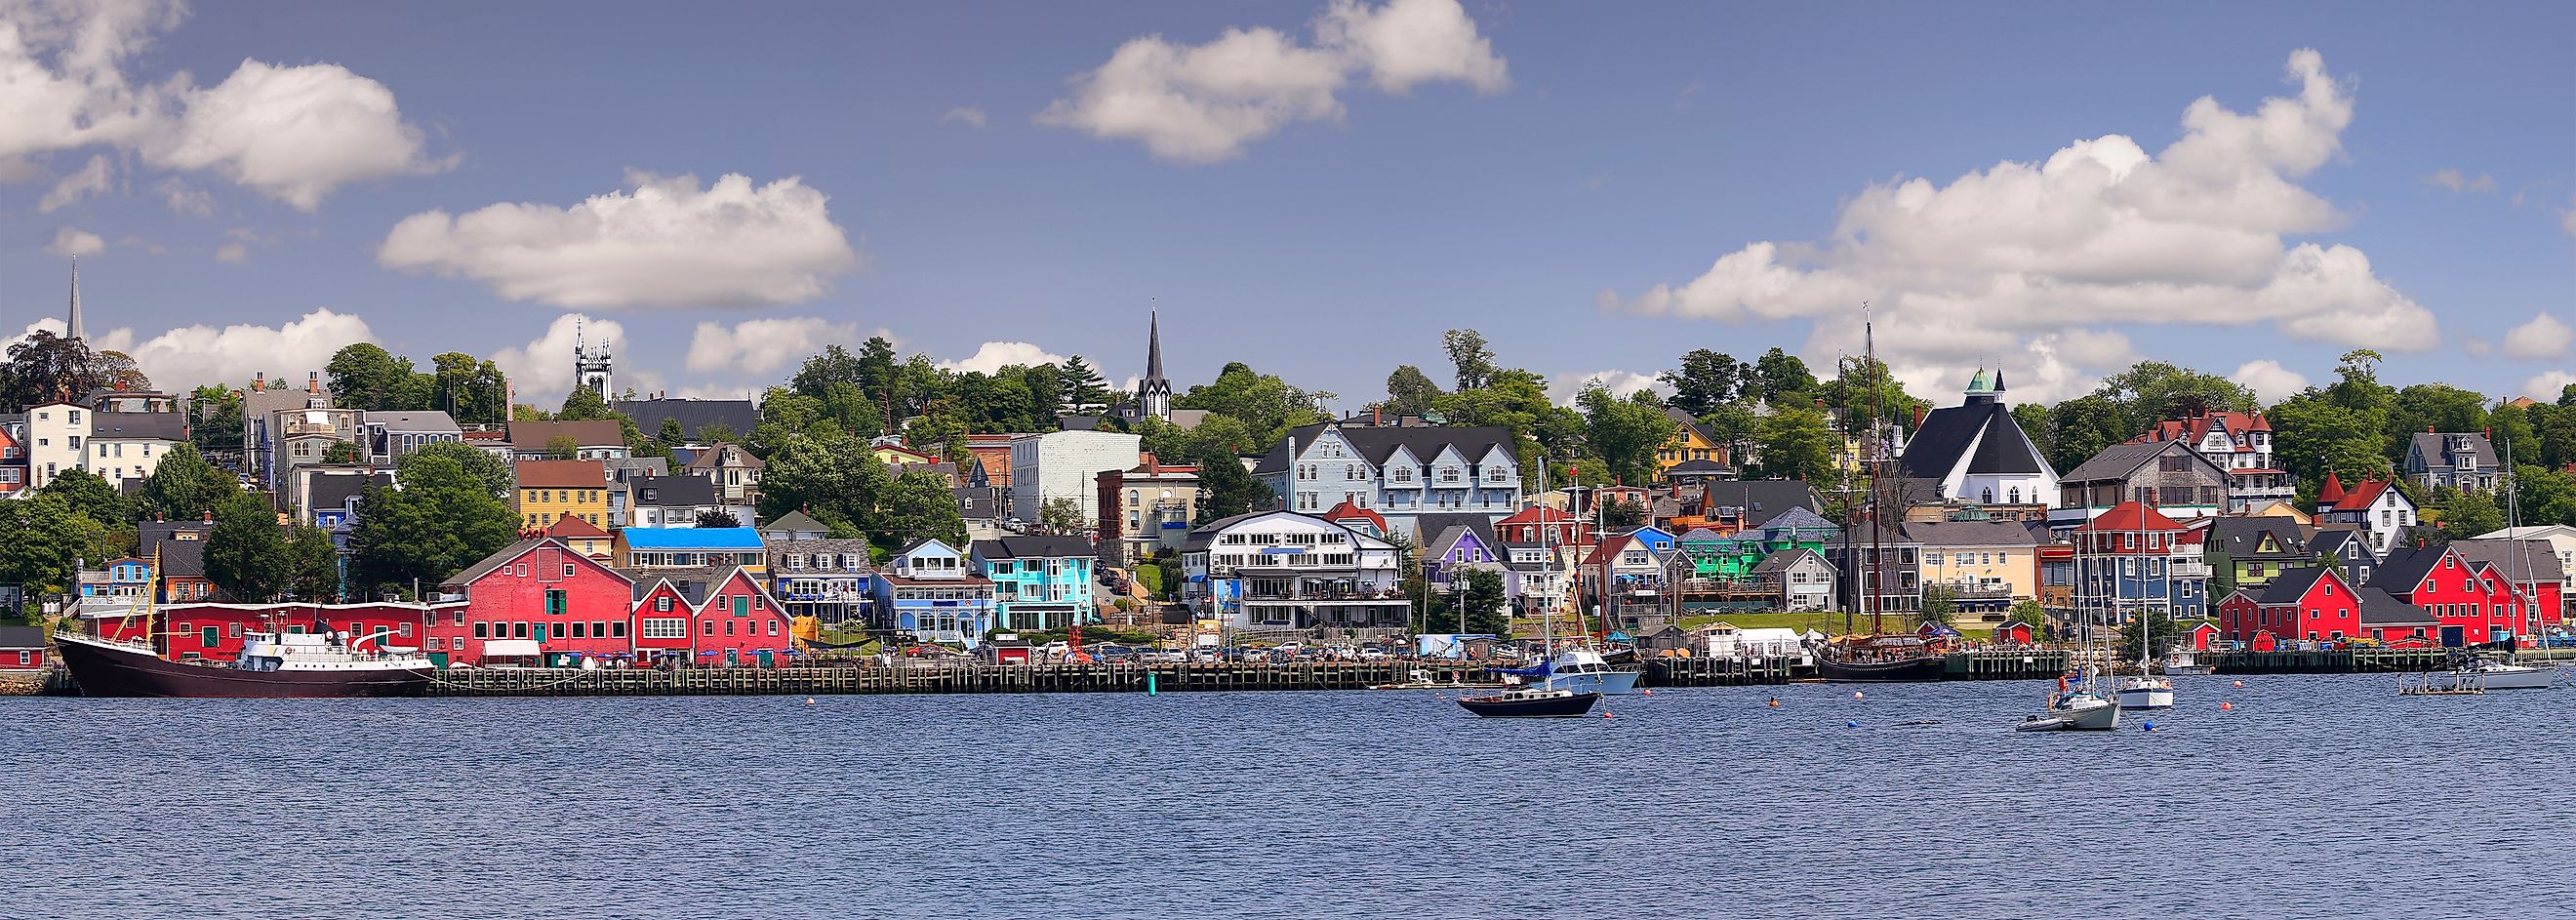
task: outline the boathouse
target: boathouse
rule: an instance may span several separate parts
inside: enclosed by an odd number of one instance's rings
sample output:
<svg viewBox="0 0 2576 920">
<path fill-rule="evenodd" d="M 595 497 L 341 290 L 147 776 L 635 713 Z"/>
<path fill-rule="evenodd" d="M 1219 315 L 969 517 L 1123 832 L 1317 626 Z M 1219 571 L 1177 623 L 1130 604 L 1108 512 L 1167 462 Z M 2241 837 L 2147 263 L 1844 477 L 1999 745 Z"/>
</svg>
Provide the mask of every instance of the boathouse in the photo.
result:
<svg viewBox="0 0 2576 920">
<path fill-rule="evenodd" d="M 33 671 L 43 669 L 47 663 L 47 641 L 42 629 L 34 626 L 0 626 L 0 673 Z"/>
</svg>

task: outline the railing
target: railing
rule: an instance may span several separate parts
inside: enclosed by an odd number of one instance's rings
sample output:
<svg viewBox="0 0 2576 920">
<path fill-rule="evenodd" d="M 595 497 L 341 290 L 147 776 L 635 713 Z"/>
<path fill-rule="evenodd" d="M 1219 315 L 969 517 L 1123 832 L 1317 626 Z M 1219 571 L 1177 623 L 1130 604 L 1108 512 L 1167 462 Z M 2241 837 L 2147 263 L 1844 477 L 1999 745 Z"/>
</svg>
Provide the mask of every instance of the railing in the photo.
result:
<svg viewBox="0 0 2576 920">
<path fill-rule="evenodd" d="M 2211 576 L 2213 569 L 2205 562 L 2193 561 L 2189 562 L 2177 561 L 2169 564 L 2169 570 L 2172 577 L 2185 578 L 2206 578 Z"/>
</svg>

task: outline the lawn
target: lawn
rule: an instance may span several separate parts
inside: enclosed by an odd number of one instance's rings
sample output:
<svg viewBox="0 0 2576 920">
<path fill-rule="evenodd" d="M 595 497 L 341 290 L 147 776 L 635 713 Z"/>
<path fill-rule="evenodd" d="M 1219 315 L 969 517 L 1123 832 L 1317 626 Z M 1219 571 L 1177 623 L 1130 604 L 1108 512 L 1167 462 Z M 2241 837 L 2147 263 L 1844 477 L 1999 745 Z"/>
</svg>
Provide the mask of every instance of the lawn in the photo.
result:
<svg viewBox="0 0 2576 920">
<path fill-rule="evenodd" d="M 1848 624 L 1844 612 L 1814 612 L 1782 613 L 1757 613 L 1697 614 L 1682 617 L 1678 624 L 1687 631 L 1722 621 L 1743 629 L 1786 628 L 1803 632 L 1812 630 L 1829 635 L 1843 634 L 1855 627 L 1864 632 L 1871 626 L 1867 617 L 1854 617 Z M 1886 618 L 1886 626 L 1892 630 L 1911 630 L 1915 621 L 1911 618 L 1892 615 Z"/>
</svg>

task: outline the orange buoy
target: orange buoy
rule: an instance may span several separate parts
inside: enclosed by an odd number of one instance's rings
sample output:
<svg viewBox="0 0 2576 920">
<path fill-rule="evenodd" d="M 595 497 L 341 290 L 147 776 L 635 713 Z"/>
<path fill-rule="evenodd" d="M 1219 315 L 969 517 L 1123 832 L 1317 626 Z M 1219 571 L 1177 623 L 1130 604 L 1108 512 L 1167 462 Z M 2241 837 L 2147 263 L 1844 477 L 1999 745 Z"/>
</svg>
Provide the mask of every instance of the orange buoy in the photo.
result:
<svg viewBox="0 0 2576 920">
<path fill-rule="evenodd" d="M 2232 702 L 2222 702 L 2219 708 L 2223 711 L 2230 711 L 2234 708 Z"/>
<path fill-rule="evenodd" d="M 2241 688 L 2244 686 L 2244 682 L 2241 680 L 2237 680 L 2233 682 L 2233 686 L 2237 688 Z"/>
<path fill-rule="evenodd" d="M 1604 709 L 1602 716 L 1605 719 L 1613 718 L 1613 714 L 1610 710 Z"/>
<path fill-rule="evenodd" d="M 1780 701 L 1775 697 L 1771 697 L 1768 704 L 1772 708 L 1776 708 L 1780 706 Z"/>
</svg>

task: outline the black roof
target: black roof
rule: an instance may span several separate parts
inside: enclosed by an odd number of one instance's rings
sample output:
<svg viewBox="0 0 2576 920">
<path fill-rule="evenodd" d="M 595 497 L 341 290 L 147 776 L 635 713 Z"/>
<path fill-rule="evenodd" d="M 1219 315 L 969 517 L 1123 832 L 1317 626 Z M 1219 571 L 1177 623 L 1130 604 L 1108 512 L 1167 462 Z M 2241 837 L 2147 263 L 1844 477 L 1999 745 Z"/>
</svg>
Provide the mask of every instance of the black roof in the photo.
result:
<svg viewBox="0 0 2576 920">
<path fill-rule="evenodd" d="M 971 552 L 986 559 L 1053 558 L 1090 556 L 1095 552 L 1090 540 L 1083 537 L 1067 535 L 1033 535 L 1029 536 L 1009 536 L 996 539 L 972 541 Z"/>
<path fill-rule="evenodd" d="M 353 498 L 359 496 L 368 485 L 392 485 L 393 478 L 389 471 L 363 475 L 334 475 L 313 477 L 306 499 L 308 513 L 327 508 L 342 508 Z"/>
<path fill-rule="evenodd" d="M 683 475 L 679 476 L 639 477 L 629 482 L 630 504 L 641 507 L 689 507 L 719 504 L 713 482 L 705 477 Z"/>
<path fill-rule="evenodd" d="M 2224 477 L 2225 470 L 2193 450 L 2182 440 L 2164 440 L 2139 443 L 2126 443 L 2110 445 L 2062 476 L 2061 481 L 2068 484 L 2077 483 L 2125 480 L 2148 463 L 2169 452 L 2179 452 Z"/>
<path fill-rule="evenodd" d="M 2293 519 L 2277 517 L 2220 517 L 2213 521 L 2208 545 L 2223 552 L 2231 559 L 2248 560 L 2313 559 L 2314 555 L 2308 551 L 2308 543 L 2297 522 Z M 2277 548 L 2271 553 L 2262 552 L 2260 548 L 2266 535 L 2270 536 Z"/>
<path fill-rule="evenodd" d="M 2304 599 L 2317 581 L 2325 577 L 2331 568 L 2318 566 L 2308 566 L 2284 570 L 2265 586 L 2257 602 L 2269 606 L 2294 605 Z"/>
<path fill-rule="evenodd" d="M 665 398 L 657 399 L 613 401 L 612 410 L 630 417 L 645 437 L 652 437 L 659 431 L 664 419 L 676 419 L 687 437 L 695 439 L 702 428 L 711 424 L 721 423 L 733 429 L 735 438 L 746 436 L 760 423 L 760 413 L 751 399 L 704 399 Z"/>
<path fill-rule="evenodd" d="M 1664 470 L 1664 475 L 1668 478 L 1687 476 L 1721 476 L 1730 473 L 1729 468 L 1714 461 L 1699 459 L 1680 461 Z"/>
<path fill-rule="evenodd" d="M 2022 522 L 2003 519 L 1962 521 L 1912 522 L 1901 525 L 1905 534 L 1929 547 L 1968 546 L 2035 546 L 2040 542 Z"/>
<path fill-rule="evenodd" d="M 966 520 L 994 520 L 1003 516 L 1000 500 L 1001 487 L 985 486 L 961 486 L 953 488 L 952 492 L 959 504 L 961 517 Z"/>
<path fill-rule="evenodd" d="M 31 626 L 0 626 L 0 648 L 13 649 L 34 649 L 44 647 L 46 642 L 43 630 L 39 627 Z"/>
<path fill-rule="evenodd" d="M 2550 544 L 2544 540 L 2527 538 L 2519 540 L 2497 538 L 2456 540 L 2447 545 L 2464 559 L 2473 562 L 2483 562 L 2493 566 L 2510 580 L 2517 582 L 2550 582 L 2564 580 L 2564 570 Z"/>
<path fill-rule="evenodd" d="M 153 439 L 177 441 L 187 440 L 185 416 L 176 412 L 162 413 L 93 412 L 91 435 L 92 440 Z"/>
<path fill-rule="evenodd" d="M 2010 416 L 2008 407 L 1989 394 L 1970 395 L 1964 405 L 1931 410 L 1906 446 L 1900 459 L 1906 475 L 1944 481 L 1973 446 L 1976 454 L 1969 459 L 1968 473 L 1978 474 L 2033 473 L 2049 470 L 2027 437 Z"/>
<path fill-rule="evenodd" d="M 1476 513 L 1425 513 L 1415 517 L 1415 534 L 1418 544 L 1427 555 L 1434 541 L 1453 527 L 1464 527 L 1489 551 L 1499 551 L 1500 541 L 1492 527 L 1493 519 L 1487 515 Z"/>
<path fill-rule="evenodd" d="M 2408 603 L 2379 588 L 2366 586 L 2356 592 L 2360 602 L 2360 619 L 2365 624 L 2388 625 L 2413 625 L 2434 626 L 2437 621 L 2426 608 Z"/>
<path fill-rule="evenodd" d="M 2412 594 L 2435 568 L 2439 566 L 2447 551 L 2443 546 L 2423 548 L 2401 547 L 2392 548 L 2373 571 L 2371 584 L 2386 589 L 2392 594 L 2404 593 Z"/>
<path fill-rule="evenodd" d="M 1372 465 L 1382 466 L 1399 447 L 1407 448 L 1418 459 L 1427 464 L 1447 447 L 1454 445 L 1469 463 L 1479 463 L 1497 447 L 1507 456 L 1516 456 L 1513 433 L 1509 428 L 1497 426 L 1428 426 L 1412 427 L 1390 426 L 1338 427 L 1338 433 Z M 1331 423 L 1317 423 L 1292 429 L 1287 436 L 1266 453 L 1253 471 L 1256 475 L 1285 471 L 1289 465 L 1289 443 L 1294 442 L 1301 450 L 1314 443 Z"/>
<path fill-rule="evenodd" d="M 1705 504 L 1708 509 L 1727 508 L 1743 508 L 1743 526 L 1754 528 L 1765 526 L 1773 519 L 1793 508 L 1802 508 L 1821 515 L 1823 506 L 1820 498 L 1810 484 L 1802 480 L 1765 479 L 1711 482 L 1704 485 Z"/>
</svg>

